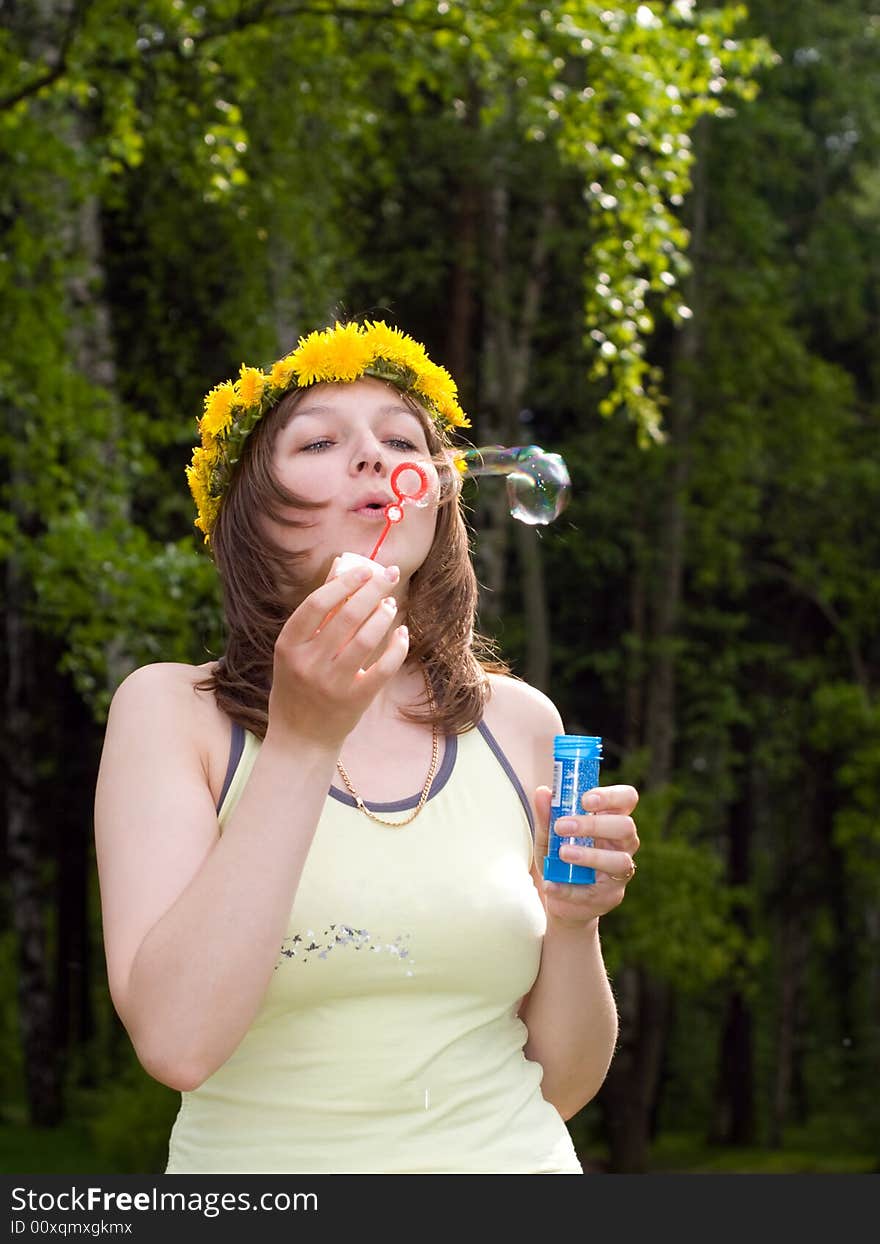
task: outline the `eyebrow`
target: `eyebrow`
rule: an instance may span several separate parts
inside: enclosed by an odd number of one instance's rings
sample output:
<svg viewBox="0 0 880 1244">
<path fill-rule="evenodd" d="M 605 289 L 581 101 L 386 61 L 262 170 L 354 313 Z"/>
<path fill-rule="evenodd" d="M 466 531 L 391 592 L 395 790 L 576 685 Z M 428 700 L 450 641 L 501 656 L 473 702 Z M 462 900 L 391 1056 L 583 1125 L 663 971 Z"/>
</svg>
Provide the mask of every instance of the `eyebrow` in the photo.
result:
<svg viewBox="0 0 880 1244">
<path fill-rule="evenodd" d="M 337 408 L 333 406 L 324 404 L 310 404 L 296 407 L 291 416 L 291 423 L 295 418 L 309 415 L 334 414 L 338 413 Z M 402 414 L 408 416 L 421 427 L 421 423 L 414 411 L 404 404 L 394 403 L 379 408 L 377 413 L 381 416 Z"/>
</svg>

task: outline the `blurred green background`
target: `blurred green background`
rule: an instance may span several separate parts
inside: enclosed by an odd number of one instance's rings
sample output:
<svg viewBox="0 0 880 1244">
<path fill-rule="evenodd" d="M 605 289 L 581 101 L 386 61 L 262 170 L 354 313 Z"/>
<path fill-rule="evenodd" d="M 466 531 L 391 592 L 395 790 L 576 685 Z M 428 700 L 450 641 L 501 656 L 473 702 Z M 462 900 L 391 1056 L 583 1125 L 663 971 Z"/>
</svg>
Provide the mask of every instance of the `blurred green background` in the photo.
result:
<svg viewBox="0 0 880 1244">
<path fill-rule="evenodd" d="M 107 994 L 92 827 L 94 787 L 109 696 L 132 667 L 160 659 L 200 663 L 223 651 L 217 588 L 184 481 L 203 393 L 247 362 L 266 365 L 334 316 L 384 317 L 414 335 L 456 376 L 475 445 L 536 443 L 564 455 L 574 483 L 570 505 L 550 528 L 513 523 L 500 480 L 466 485 L 481 592 L 481 619 L 518 673 L 553 696 L 569 730 L 605 737 L 604 779 L 639 787 L 640 871 L 624 906 L 603 921 L 603 939 L 621 1011 L 621 1042 L 605 1087 L 569 1125 L 589 1170 L 854 1171 L 879 1170 L 880 712 L 880 405 L 880 12 L 869 1 L 629 4 L 352 0 L 346 7 L 265 0 L 52 0 L 0 7 L 0 554 L 4 569 L 2 785 L 5 815 L 0 946 L 0 1168 L 12 1172 L 162 1172 L 178 1096 L 141 1071 Z"/>
</svg>

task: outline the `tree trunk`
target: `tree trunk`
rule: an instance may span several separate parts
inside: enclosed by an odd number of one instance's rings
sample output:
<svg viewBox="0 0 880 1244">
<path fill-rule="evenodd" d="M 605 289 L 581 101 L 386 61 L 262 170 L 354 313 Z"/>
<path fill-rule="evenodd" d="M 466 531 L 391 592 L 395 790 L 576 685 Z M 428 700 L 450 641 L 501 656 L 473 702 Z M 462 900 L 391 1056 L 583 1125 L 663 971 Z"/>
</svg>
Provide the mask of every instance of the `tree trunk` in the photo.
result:
<svg viewBox="0 0 880 1244">
<path fill-rule="evenodd" d="M 714 1119 L 709 1138 L 712 1143 L 747 1147 L 755 1142 L 754 1030 L 752 1010 L 743 991 L 735 984 L 728 995 L 725 1020 L 721 1038 L 715 1097 Z M 743 729 L 732 734 L 731 745 L 743 758 L 738 784 L 739 795 L 730 808 L 728 820 L 728 849 L 727 882 L 732 889 L 747 892 L 751 882 L 751 849 L 755 831 L 755 809 L 758 804 L 754 780 L 751 740 Z M 744 947 L 752 944 L 753 932 L 748 903 L 736 905 L 731 917 L 741 931 Z M 747 963 L 737 965 L 738 972 L 747 972 Z"/>
<path fill-rule="evenodd" d="M 769 1141 L 771 1148 L 782 1148 L 784 1141 L 784 1130 L 789 1118 L 792 1090 L 796 1077 L 795 1064 L 797 1057 L 798 1030 L 806 965 L 809 947 L 809 932 L 801 915 L 792 908 L 786 911 L 780 937 L 779 971 L 780 987 L 775 1076 L 771 1104 L 770 1136 Z"/>
<path fill-rule="evenodd" d="M 752 1146 L 755 1142 L 754 1083 L 754 1059 L 753 1054 L 754 1028 L 752 1011 L 744 994 L 738 987 L 729 993 L 720 1046 L 714 1122 L 709 1138 L 710 1143 L 734 1146 Z"/>
<path fill-rule="evenodd" d="M 486 197 L 485 217 L 488 234 L 487 249 L 491 274 L 487 302 L 487 390 L 493 422 L 485 427 L 489 442 L 512 446 L 523 443 L 521 414 L 528 385 L 533 336 L 545 283 L 549 235 L 556 218 L 556 207 L 548 198 L 538 218 L 519 303 L 521 310 L 515 323 L 509 239 L 509 195 L 500 175 Z M 527 628 L 527 645 L 524 678 L 541 689 L 548 688 L 551 639 L 539 544 L 533 531 L 517 531 L 516 546 L 521 572 L 522 606 Z M 490 632 L 497 628 L 502 613 L 509 543 L 510 518 L 505 487 L 499 485 L 481 508 L 480 537 L 477 554 L 482 590 L 480 608 L 481 618 Z"/>
<path fill-rule="evenodd" d="M 699 124 L 695 138 L 695 175 L 690 203 L 693 265 L 688 298 L 693 314 L 680 329 L 674 342 L 667 445 L 660 451 L 669 457 L 668 485 L 661 510 L 656 565 L 651 594 L 651 633 L 649 651 L 652 659 L 644 701 L 645 741 L 650 751 L 644 787 L 646 793 L 665 786 L 673 777 L 676 730 L 676 666 L 686 542 L 686 512 L 689 477 L 689 437 L 695 414 L 693 379 L 701 347 L 701 273 L 706 225 L 705 125 Z M 611 1172 L 638 1172 L 648 1170 L 652 1118 L 655 1114 L 671 1004 L 670 987 L 643 969 L 630 973 L 627 988 L 618 992 L 621 1044 L 600 1095 L 610 1147 Z M 638 602 L 633 601 L 630 612 L 637 616 Z"/>
<path fill-rule="evenodd" d="M 59 674 L 53 679 L 52 702 L 56 709 L 49 745 L 57 758 L 55 782 L 64 788 L 49 791 L 50 805 L 56 809 L 54 855 L 57 861 L 55 885 L 58 935 L 56 941 L 56 1047 L 62 1057 L 91 1042 L 96 1029 L 92 998 L 92 944 L 89 914 L 90 883 L 93 866 L 90 824 L 82 809 L 93 807 L 95 775 L 99 760 L 99 732 L 85 704 L 67 678 Z M 81 1083 L 95 1083 L 90 1062 L 86 1060 L 81 1064 Z"/>
<path fill-rule="evenodd" d="M 59 1048 L 67 1054 L 79 1043 L 87 1041 L 95 1029 L 89 969 L 92 957 L 90 909 L 90 873 L 94 867 L 92 817 L 93 789 L 89 798 L 77 804 L 77 816 L 60 816 L 56 822 L 57 850 L 56 898 L 59 935 L 56 952 L 57 1034 Z M 107 300 L 102 205 L 97 197 L 91 194 L 76 207 L 70 239 L 73 268 L 66 285 L 71 309 L 69 345 L 78 370 L 91 384 L 107 392 L 113 417 L 99 451 L 109 474 L 115 472 L 123 433 L 123 414 L 117 391 L 117 372 L 110 305 Z M 110 695 L 133 667 L 123 634 L 118 634 L 104 646 L 105 686 Z M 70 140 L 75 147 L 89 149 L 86 123 L 81 117 L 70 118 Z M 98 531 L 107 519 L 105 500 L 99 496 L 89 511 L 90 524 Z M 83 746 L 90 746 L 93 737 L 81 720 L 75 735 Z M 68 753 L 63 770 L 69 780 L 74 780 L 77 755 Z M 68 703 L 65 716 L 69 724 L 82 715 L 82 706 Z M 106 608 L 107 596 L 99 582 L 96 593 L 96 609 Z M 123 517 L 131 513 L 127 496 L 116 502 Z M 88 1063 L 79 1065 L 84 1083 L 90 1082 Z"/>
<path fill-rule="evenodd" d="M 783 1147 L 785 1127 L 792 1121 L 792 1105 L 803 1105 L 798 1095 L 801 1078 L 799 1063 L 804 1053 L 803 1032 L 807 977 L 815 915 L 827 903 L 827 832 L 829 821 L 827 810 L 829 780 L 821 760 L 808 751 L 803 787 L 796 805 L 799 811 L 797 831 L 790 833 L 779 856 L 779 870 L 774 891 L 770 896 L 771 905 L 779 914 L 778 969 L 779 989 L 775 1075 L 771 1100 L 770 1145 L 779 1148 Z"/>
<path fill-rule="evenodd" d="M 623 753 L 631 756 L 642 744 L 644 737 L 645 652 L 647 637 L 647 590 L 644 548 L 646 537 L 643 498 L 640 492 L 634 499 L 633 525 L 637 533 L 635 558 L 630 577 L 629 618 L 630 651 L 625 670 L 624 701 L 624 732 Z"/>
<path fill-rule="evenodd" d="M 7 732 L 7 838 L 13 927 L 17 938 L 17 992 L 28 1118 L 33 1126 L 54 1126 L 63 1116 L 60 1065 L 56 1046 L 54 1012 L 48 964 L 44 888 L 42 880 L 45 853 L 42 828 L 37 812 L 36 733 L 36 689 L 34 683 L 37 652 L 26 618 L 29 589 L 17 554 L 13 552 L 7 560 L 5 630 L 5 717 Z"/>
<path fill-rule="evenodd" d="M 543 562 L 541 555 L 538 532 L 528 525 L 517 523 L 516 542 L 521 570 L 521 582 L 526 631 L 525 679 L 532 685 L 549 694 L 551 690 L 550 665 L 551 641 Z"/>
<path fill-rule="evenodd" d="M 472 156 L 464 165 L 464 173 L 455 196 L 456 214 L 452 247 L 453 262 L 448 303 L 449 308 L 444 355 L 448 369 L 458 382 L 460 402 L 469 414 L 475 403 L 477 388 L 476 380 L 472 373 L 472 343 L 478 308 L 477 295 L 477 279 L 479 256 L 480 196 L 475 153 L 479 145 L 481 94 L 474 82 L 469 82 L 465 135 L 466 148 Z"/>
<path fill-rule="evenodd" d="M 671 994 L 667 986 L 654 980 L 641 969 L 625 968 L 618 975 L 615 986 L 621 1022 L 618 1046 L 611 1069 L 600 1096 L 610 1154 L 609 1167 L 610 1173 L 643 1173 L 649 1169 L 651 1126 L 664 1054 Z"/>
</svg>

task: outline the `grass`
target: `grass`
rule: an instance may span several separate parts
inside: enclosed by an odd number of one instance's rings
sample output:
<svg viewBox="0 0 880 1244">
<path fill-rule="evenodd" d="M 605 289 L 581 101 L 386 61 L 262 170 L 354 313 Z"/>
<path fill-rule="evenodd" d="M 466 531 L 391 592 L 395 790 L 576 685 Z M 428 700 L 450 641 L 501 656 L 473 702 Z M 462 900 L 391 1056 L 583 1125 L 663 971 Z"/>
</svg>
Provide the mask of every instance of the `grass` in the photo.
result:
<svg viewBox="0 0 880 1244">
<path fill-rule="evenodd" d="M 16 1174 L 116 1174 L 94 1151 L 92 1140 L 85 1129 L 73 1123 L 66 1123 L 54 1128 L 39 1128 L 3 1121 L 0 1125 L 0 1172 Z"/>
<path fill-rule="evenodd" d="M 826 1152 L 809 1143 L 806 1137 L 792 1137 L 784 1149 L 744 1148 L 708 1148 L 694 1137 L 682 1134 L 666 1134 L 657 1139 L 651 1151 L 651 1173 L 776 1174 L 854 1174 L 878 1172 L 878 1157 L 875 1153 L 852 1151 Z M 0 1121 L 0 1172 L 14 1174 L 105 1174 L 124 1173 L 96 1153 L 92 1137 L 83 1126 L 69 1122 L 52 1129 L 36 1128 L 8 1118 Z M 591 1149 L 581 1156 L 586 1170 L 600 1172 L 606 1168 L 605 1154 Z"/>
<path fill-rule="evenodd" d="M 867 1151 L 822 1145 L 808 1136 L 793 1134 L 786 1137 L 785 1147 L 776 1149 L 757 1147 L 709 1147 L 696 1136 L 685 1134 L 665 1134 L 657 1138 L 650 1153 L 650 1173 L 741 1174 L 852 1174 L 877 1173 L 880 1166 L 878 1154 Z M 607 1154 L 597 1151 L 581 1155 L 586 1170 L 601 1171 L 607 1169 Z"/>
</svg>

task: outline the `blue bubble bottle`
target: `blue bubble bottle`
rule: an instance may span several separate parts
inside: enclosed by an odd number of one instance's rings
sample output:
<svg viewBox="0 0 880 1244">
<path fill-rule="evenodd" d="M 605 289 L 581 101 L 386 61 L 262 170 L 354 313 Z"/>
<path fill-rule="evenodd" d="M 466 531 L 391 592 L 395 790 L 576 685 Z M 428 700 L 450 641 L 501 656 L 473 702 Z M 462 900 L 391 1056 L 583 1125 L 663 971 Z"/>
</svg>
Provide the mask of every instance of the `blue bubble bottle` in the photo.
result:
<svg viewBox="0 0 880 1244">
<path fill-rule="evenodd" d="M 554 831 L 555 822 L 562 817 L 584 814 L 581 796 L 598 785 L 600 763 L 602 755 L 602 737 L 563 734 L 554 736 L 554 775 L 549 824 L 548 853 L 544 859 L 543 878 L 548 881 L 570 884 L 595 884 L 595 872 L 593 868 L 569 863 L 559 858 L 559 847 L 565 843 L 593 846 L 593 837 L 558 837 Z"/>
</svg>

